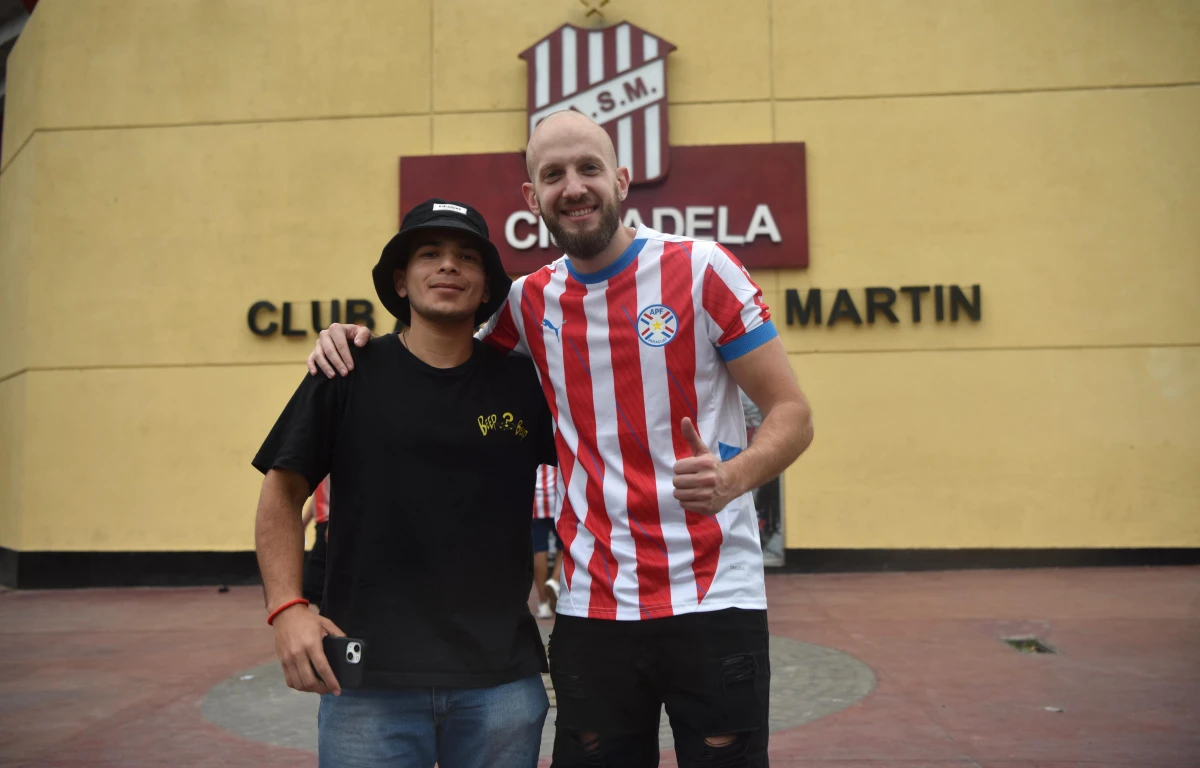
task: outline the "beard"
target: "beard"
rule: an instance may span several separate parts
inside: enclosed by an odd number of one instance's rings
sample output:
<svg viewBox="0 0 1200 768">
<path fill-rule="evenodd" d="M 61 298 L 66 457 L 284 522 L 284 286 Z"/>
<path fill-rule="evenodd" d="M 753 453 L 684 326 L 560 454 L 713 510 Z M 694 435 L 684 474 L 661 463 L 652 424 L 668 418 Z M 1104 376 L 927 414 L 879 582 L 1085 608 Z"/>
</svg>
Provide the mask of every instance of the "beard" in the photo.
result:
<svg viewBox="0 0 1200 768">
<path fill-rule="evenodd" d="M 619 192 L 614 184 L 614 194 L 610 201 L 598 203 L 600 218 L 592 228 L 583 231 L 569 230 L 564 227 L 561 213 L 544 211 L 542 217 L 548 230 L 557 244 L 569 256 L 584 260 L 594 258 L 607 248 L 620 225 Z"/>
</svg>

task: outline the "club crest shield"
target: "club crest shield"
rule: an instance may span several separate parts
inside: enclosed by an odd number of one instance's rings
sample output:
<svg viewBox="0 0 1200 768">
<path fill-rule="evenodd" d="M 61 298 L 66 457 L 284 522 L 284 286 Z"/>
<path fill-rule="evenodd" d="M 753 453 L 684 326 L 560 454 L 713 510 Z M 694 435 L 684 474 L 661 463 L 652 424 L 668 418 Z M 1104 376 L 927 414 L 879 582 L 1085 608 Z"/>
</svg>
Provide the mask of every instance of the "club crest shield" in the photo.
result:
<svg viewBox="0 0 1200 768">
<path fill-rule="evenodd" d="M 554 112 L 573 109 L 590 117 L 603 127 L 613 140 L 620 165 L 629 169 L 632 184 L 648 184 L 667 177 L 669 169 L 666 58 L 675 49 L 674 45 L 629 23 L 622 23 L 603 29 L 586 29 L 566 24 L 521 53 L 528 66 L 528 129 L 530 133 L 540 120 Z"/>
</svg>

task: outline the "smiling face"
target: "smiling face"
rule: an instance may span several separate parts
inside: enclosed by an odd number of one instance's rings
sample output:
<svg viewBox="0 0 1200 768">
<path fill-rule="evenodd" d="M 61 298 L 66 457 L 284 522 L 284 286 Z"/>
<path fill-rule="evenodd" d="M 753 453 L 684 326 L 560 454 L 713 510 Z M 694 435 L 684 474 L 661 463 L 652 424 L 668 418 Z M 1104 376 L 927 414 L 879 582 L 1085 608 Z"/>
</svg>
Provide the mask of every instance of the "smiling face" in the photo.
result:
<svg viewBox="0 0 1200 768">
<path fill-rule="evenodd" d="M 434 323 L 458 322 L 473 318 L 480 306 L 488 300 L 490 294 L 481 250 L 472 236 L 450 229 L 432 229 L 417 232 L 410 243 L 407 269 L 395 269 L 394 280 L 398 295 L 408 298 L 412 314 Z"/>
<path fill-rule="evenodd" d="M 620 224 L 620 204 L 628 192 L 629 176 L 627 169 L 619 168 L 611 139 L 602 128 L 581 114 L 574 112 L 561 112 L 549 116 L 536 127 L 527 149 L 527 166 L 531 181 L 522 187 L 531 210 L 542 217 L 558 245 L 571 257 L 586 260 L 597 256 L 609 245 Z"/>
</svg>

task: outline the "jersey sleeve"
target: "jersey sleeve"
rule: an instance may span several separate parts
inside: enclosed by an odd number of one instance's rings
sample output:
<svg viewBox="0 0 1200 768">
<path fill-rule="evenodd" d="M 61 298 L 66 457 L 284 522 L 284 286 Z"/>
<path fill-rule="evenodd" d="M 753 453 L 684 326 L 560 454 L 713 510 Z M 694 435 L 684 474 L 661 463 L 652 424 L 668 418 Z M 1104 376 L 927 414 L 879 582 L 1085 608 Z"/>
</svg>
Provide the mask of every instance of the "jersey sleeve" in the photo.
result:
<svg viewBox="0 0 1200 768">
<path fill-rule="evenodd" d="M 713 249 L 703 277 L 702 296 L 709 340 L 718 350 L 723 360 L 727 362 L 747 354 L 778 335 L 770 314 L 769 308 L 762 300 L 762 292 L 735 256 L 717 243 Z"/>
<path fill-rule="evenodd" d="M 515 281 L 505 302 L 476 334 L 476 338 L 506 354 L 514 351 L 529 358 L 530 354 L 525 343 L 517 313 L 519 313 L 521 293 L 524 283 L 524 277 Z"/>
<path fill-rule="evenodd" d="M 336 440 L 341 423 L 345 399 L 340 394 L 349 383 L 340 377 L 331 380 L 323 376 L 311 376 L 306 373 L 304 379 L 279 417 L 252 462 L 253 466 L 264 474 L 276 468 L 294 472 L 304 477 L 309 485 L 310 492 L 315 491 L 331 470 Z"/>
</svg>

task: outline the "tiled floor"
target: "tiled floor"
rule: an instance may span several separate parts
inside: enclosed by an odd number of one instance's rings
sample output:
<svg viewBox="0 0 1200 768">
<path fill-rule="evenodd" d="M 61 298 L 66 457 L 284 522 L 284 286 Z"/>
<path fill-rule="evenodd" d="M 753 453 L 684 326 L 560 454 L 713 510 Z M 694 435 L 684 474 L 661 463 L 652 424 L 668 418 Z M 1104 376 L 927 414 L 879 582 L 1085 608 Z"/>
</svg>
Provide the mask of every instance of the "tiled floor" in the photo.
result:
<svg viewBox="0 0 1200 768">
<path fill-rule="evenodd" d="M 772 636 L 835 649 L 871 667 L 877 684 L 865 698 L 835 714 L 772 735 L 771 756 L 775 768 L 1200 768 L 1200 567 L 772 576 L 768 580 Z M 315 766 L 313 753 L 244 739 L 205 721 L 199 704 L 214 685 L 273 658 L 272 633 L 264 624 L 260 590 L 251 587 L 222 593 L 207 588 L 2 593 L 0 605 L 0 766 Z M 1034 634 L 1059 653 L 1042 656 L 1017 653 L 999 638 Z M 675 766 L 673 755 L 664 751 L 662 765 Z"/>
</svg>

